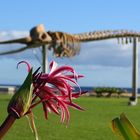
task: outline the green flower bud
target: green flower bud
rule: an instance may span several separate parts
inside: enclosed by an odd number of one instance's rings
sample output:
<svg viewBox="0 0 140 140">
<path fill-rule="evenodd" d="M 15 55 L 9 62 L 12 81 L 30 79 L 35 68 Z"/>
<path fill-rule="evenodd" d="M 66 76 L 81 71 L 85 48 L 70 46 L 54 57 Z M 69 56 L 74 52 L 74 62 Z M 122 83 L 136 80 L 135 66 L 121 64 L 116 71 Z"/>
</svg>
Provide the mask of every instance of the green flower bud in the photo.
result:
<svg viewBox="0 0 140 140">
<path fill-rule="evenodd" d="M 31 105 L 32 99 L 33 86 L 32 83 L 32 69 L 31 69 L 24 82 L 17 92 L 15 93 L 9 103 L 8 108 L 8 113 L 12 115 L 16 118 L 19 118 L 23 116 L 28 112 Z"/>
</svg>

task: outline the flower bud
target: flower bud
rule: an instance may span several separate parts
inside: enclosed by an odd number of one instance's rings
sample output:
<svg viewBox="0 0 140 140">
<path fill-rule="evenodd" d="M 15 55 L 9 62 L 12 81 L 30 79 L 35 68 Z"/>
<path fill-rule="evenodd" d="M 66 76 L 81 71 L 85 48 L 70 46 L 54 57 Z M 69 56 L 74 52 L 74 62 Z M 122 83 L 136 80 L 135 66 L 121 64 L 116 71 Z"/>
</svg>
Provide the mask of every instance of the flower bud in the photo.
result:
<svg viewBox="0 0 140 140">
<path fill-rule="evenodd" d="M 32 85 L 32 69 L 31 69 L 24 82 L 17 92 L 15 93 L 9 103 L 8 108 L 8 113 L 14 116 L 15 118 L 19 118 L 23 116 L 28 112 L 31 105 L 32 99 L 33 86 Z"/>
</svg>

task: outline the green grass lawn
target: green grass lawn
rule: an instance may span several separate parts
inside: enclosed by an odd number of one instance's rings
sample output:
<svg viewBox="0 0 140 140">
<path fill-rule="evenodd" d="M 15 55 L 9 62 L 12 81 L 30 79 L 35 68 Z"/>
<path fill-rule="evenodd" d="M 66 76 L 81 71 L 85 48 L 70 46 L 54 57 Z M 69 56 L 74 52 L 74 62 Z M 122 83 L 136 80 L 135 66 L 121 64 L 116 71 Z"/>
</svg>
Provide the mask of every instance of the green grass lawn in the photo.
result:
<svg viewBox="0 0 140 140">
<path fill-rule="evenodd" d="M 66 129 L 66 124 L 61 124 L 60 121 L 60 117 L 57 116 L 53 114 L 49 114 L 49 119 L 45 120 L 41 105 L 37 107 L 34 111 L 36 117 L 35 122 L 36 120 L 36 127 L 37 125 L 40 140 L 117 140 L 117 138 L 112 132 L 110 128 L 110 123 L 112 119 L 118 116 L 123 112 L 124 112 L 133 123 L 136 127 L 140 129 L 140 103 L 136 106 L 128 106 L 128 98 L 104 98 L 86 97 L 82 97 L 75 101 L 79 104 L 79 105 L 85 108 L 85 111 L 83 112 L 71 109 L 70 110 L 71 114 L 71 118 L 70 123 Z M 9 132 L 4 138 L 4 140 L 34 140 L 34 138 L 28 125 L 28 122 L 25 116 L 23 118 L 16 121 L 16 122 L 9 131 Z M 6 110 L 8 102 L 10 98 L 10 96 L 6 95 L 0 95 L 0 122 L 2 123 L 7 114 Z"/>
</svg>

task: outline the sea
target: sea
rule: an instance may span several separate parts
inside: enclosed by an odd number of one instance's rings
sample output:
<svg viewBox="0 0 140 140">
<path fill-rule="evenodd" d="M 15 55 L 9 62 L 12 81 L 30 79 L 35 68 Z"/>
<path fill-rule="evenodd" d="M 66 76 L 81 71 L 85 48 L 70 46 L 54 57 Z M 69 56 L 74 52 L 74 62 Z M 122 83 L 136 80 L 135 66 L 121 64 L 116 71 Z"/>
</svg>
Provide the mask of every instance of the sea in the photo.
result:
<svg viewBox="0 0 140 140">
<path fill-rule="evenodd" d="M 98 87 L 84 86 L 80 86 L 81 90 L 84 91 L 92 92 L 95 88 L 96 88 Z M 16 85 L 4 84 L 0 84 L 0 88 L 3 87 L 15 87 L 17 90 L 20 86 L 21 85 Z M 118 88 L 122 89 L 128 93 L 131 93 L 132 92 L 132 88 L 124 87 L 116 87 L 114 88 Z M 75 87 L 75 91 L 78 91 L 79 89 L 79 87 Z M 140 95 L 140 88 L 138 88 L 138 92 Z"/>
<path fill-rule="evenodd" d="M 82 91 L 87 91 L 91 92 L 96 88 L 98 87 L 83 86 L 81 87 L 80 87 Z M 132 93 L 132 88 L 120 87 L 114 87 L 117 88 L 121 89 L 127 92 L 128 93 Z M 79 87 L 75 87 L 77 91 L 79 88 Z M 138 93 L 140 93 L 140 87 L 138 90 Z"/>
</svg>

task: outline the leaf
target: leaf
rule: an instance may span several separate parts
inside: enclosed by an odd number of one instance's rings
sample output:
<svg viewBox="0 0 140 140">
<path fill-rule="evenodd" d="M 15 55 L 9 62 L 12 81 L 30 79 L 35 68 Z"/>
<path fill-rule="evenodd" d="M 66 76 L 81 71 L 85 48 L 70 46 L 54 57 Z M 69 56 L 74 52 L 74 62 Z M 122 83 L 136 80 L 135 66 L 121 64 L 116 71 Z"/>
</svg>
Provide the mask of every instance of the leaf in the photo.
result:
<svg viewBox="0 0 140 140">
<path fill-rule="evenodd" d="M 140 140 L 140 133 L 138 131 L 130 121 L 125 115 L 126 114 L 121 114 L 119 119 L 118 117 L 112 120 L 112 129 L 116 135 L 117 133 L 118 137 L 119 135 L 121 139 L 126 140 Z"/>
</svg>

